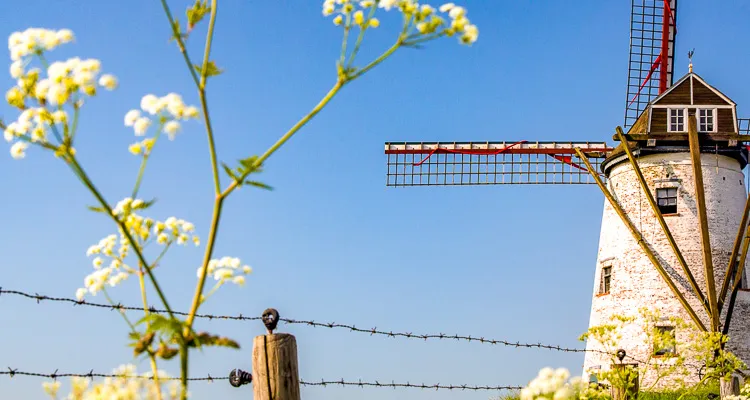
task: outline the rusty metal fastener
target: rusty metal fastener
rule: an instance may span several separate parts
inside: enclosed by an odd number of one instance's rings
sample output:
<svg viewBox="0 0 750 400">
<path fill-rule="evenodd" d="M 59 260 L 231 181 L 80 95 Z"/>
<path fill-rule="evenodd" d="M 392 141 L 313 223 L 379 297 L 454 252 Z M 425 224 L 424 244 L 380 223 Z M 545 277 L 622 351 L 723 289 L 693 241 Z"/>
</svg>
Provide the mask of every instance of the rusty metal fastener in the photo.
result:
<svg viewBox="0 0 750 400">
<path fill-rule="evenodd" d="M 230 372 L 229 376 L 229 380 L 230 384 L 234 387 L 239 387 L 243 385 L 248 384 L 252 382 L 252 374 L 248 372 L 244 371 L 240 369 L 235 369 Z"/>
<path fill-rule="evenodd" d="M 279 321 L 279 315 L 278 311 L 272 308 L 269 308 L 264 311 L 261 318 L 270 335 L 275 330 Z"/>
</svg>

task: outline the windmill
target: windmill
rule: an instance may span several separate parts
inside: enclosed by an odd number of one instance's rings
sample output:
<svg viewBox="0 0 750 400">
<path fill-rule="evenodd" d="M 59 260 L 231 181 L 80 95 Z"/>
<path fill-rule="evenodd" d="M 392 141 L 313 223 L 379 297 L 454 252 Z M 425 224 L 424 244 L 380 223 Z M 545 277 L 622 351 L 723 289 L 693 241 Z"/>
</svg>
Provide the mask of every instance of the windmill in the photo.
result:
<svg viewBox="0 0 750 400">
<path fill-rule="evenodd" d="M 605 142 L 540 142 L 531 140 L 470 142 L 387 142 L 384 147 L 387 160 L 387 186 L 421 186 L 523 184 L 596 184 L 605 196 L 589 326 L 604 324 L 612 314 L 634 315 L 640 306 L 656 306 L 664 317 L 680 317 L 704 331 L 729 334 L 728 348 L 750 365 L 750 296 L 744 271 L 750 238 L 747 228 L 750 203 L 742 171 L 748 163 L 748 149 L 743 143 L 750 142 L 750 119 L 738 119 L 734 102 L 691 70 L 675 82 L 673 76 L 677 13 L 677 0 L 631 0 L 630 47 L 624 126 L 628 133 L 618 126 L 612 139 L 620 144 L 612 147 Z M 668 358 L 681 350 L 673 348 L 657 348 L 642 335 L 634 334 L 620 344 L 633 359 Z M 609 356 L 587 351 L 584 363 L 585 371 L 611 368 Z M 659 329 L 678 338 L 684 334 L 665 321 Z M 588 342 L 588 350 L 598 350 L 596 343 Z M 699 370 L 689 380 L 698 381 Z"/>
</svg>

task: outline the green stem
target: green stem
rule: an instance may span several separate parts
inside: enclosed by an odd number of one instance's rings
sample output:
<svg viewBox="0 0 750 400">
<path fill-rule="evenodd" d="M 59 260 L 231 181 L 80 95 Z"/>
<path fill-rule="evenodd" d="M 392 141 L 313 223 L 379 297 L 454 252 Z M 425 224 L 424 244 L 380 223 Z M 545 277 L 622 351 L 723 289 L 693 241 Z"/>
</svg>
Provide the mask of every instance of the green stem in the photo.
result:
<svg viewBox="0 0 750 400">
<path fill-rule="evenodd" d="M 161 260 L 166 253 L 170 247 L 172 243 L 170 241 L 164 248 L 159 255 L 151 265 L 148 269 L 152 269 L 158 266 L 159 261 Z"/>
<path fill-rule="evenodd" d="M 395 52 L 403 43 L 401 35 L 398 40 L 387 50 L 376 59 L 371 62 L 349 78 L 349 81 L 356 79 L 360 77 L 373 68 L 382 62 Z"/>
<path fill-rule="evenodd" d="M 73 104 L 74 110 L 73 121 L 72 123 L 70 136 L 71 138 L 71 146 L 72 144 L 74 139 L 77 131 L 78 122 L 79 118 L 79 108 L 74 101 L 74 106 Z"/>
<path fill-rule="evenodd" d="M 146 165 L 149 158 L 155 147 L 155 145 L 158 140 L 160 136 L 162 131 L 161 125 L 154 136 L 154 141 L 148 153 L 144 153 L 139 169 L 135 185 L 132 194 L 131 198 L 135 200 L 140 187 L 145 170 Z"/>
<path fill-rule="evenodd" d="M 254 166 L 255 168 L 249 168 L 253 170 L 262 164 L 262 163 L 276 151 L 307 123 L 324 108 L 345 84 L 347 81 L 339 79 L 322 100 L 306 115 L 301 119 L 259 158 L 255 161 Z M 222 192 L 220 197 L 224 198 L 229 195 L 232 191 L 238 187 L 238 182 L 242 182 L 246 178 L 247 174 L 243 174 L 239 180 L 233 182 Z"/>
<path fill-rule="evenodd" d="M 201 105 L 206 124 L 206 131 L 208 140 L 210 156 L 212 167 L 215 194 L 218 196 L 221 192 L 220 180 L 219 176 L 218 163 L 215 146 L 215 142 L 209 113 L 205 91 L 202 88 L 199 93 Z"/>
<path fill-rule="evenodd" d="M 405 39 L 403 43 L 404 46 L 411 46 L 429 41 L 437 39 L 443 36 L 445 36 L 446 32 L 441 32 L 436 34 L 423 37 L 419 39 L 411 40 L 408 39 L 410 38 Z"/>
<path fill-rule="evenodd" d="M 120 309 L 118 308 L 119 313 L 123 318 L 132 331 L 130 332 L 136 332 L 135 326 L 132 323 L 127 317 L 125 313 Z M 107 300 L 113 307 L 117 308 L 117 306 L 110 297 L 107 292 L 105 288 L 104 289 L 103 287 L 102 292 Z"/>
<path fill-rule="evenodd" d="M 133 249 L 140 262 L 144 265 L 149 265 L 144 256 L 136 244 L 136 240 L 131 235 L 124 222 L 119 220 L 113 213 L 111 208 L 98 190 L 91 181 L 83 169 L 73 155 L 68 155 L 68 164 L 84 184 L 96 198 L 107 213 L 115 222 L 120 228 Z M 168 302 L 155 277 L 149 268 L 145 269 L 160 299 L 171 318 L 176 319 Z"/>
<path fill-rule="evenodd" d="M 221 186 L 219 174 L 218 163 L 212 126 L 208 107 L 206 90 L 205 90 L 212 43 L 213 35 L 217 12 L 217 0 L 212 0 L 210 17 L 209 21 L 204 53 L 204 58 L 201 73 L 200 81 L 198 87 L 202 111 L 205 119 L 213 177 L 215 193 L 218 196 L 221 192 Z"/>
<path fill-rule="evenodd" d="M 186 319 L 186 329 L 191 329 L 194 319 L 200 305 L 200 300 L 205 284 L 206 279 L 208 274 L 206 269 L 211 258 L 218 230 L 223 203 L 225 197 L 220 195 L 216 197 L 213 212 L 207 245 L 203 261 L 201 265 L 201 270 L 202 272 L 197 285 L 196 288 L 189 313 Z"/>
<path fill-rule="evenodd" d="M 371 8 L 368 16 L 364 22 L 356 41 L 353 50 L 346 67 L 347 70 L 350 69 L 358 52 L 366 30 L 369 26 L 369 22 L 372 18 L 377 8 L 377 4 L 374 4 Z"/>
<path fill-rule="evenodd" d="M 179 26 L 175 24 L 175 21 L 167 4 L 165 0 L 161 0 L 161 3 L 168 19 L 174 36 L 178 44 L 179 49 L 187 65 L 196 86 L 200 86 L 199 80 L 192 63 L 187 52 L 186 48 L 179 31 Z"/>
<path fill-rule="evenodd" d="M 348 34 L 351 28 L 351 20 L 352 20 L 351 16 L 352 12 L 346 14 L 346 19 L 344 25 L 344 31 L 341 51 L 339 63 L 342 69 L 344 66 L 345 58 L 347 47 Z"/>
</svg>

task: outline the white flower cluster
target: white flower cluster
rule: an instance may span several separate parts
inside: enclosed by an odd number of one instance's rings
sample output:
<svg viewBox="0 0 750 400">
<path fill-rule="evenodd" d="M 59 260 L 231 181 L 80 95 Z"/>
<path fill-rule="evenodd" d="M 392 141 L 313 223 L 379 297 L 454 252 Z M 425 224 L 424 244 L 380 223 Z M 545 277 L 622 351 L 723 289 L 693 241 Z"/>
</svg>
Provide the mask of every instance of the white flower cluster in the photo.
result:
<svg viewBox="0 0 750 400">
<path fill-rule="evenodd" d="M 66 29 L 56 31 L 34 28 L 10 34 L 8 45 L 12 62 L 9 71 L 12 78 L 16 80 L 16 85 L 7 91 L 5 97 L 8 104 L 23 111 L 18 120 L 9 124 L 4 131 L 5 140 L 12 143 L 11 150 L 12 157 L 18 159 L 23 158 L 30 143 L 48 144 L 47 137 L 48 130 L 53 130 L 59 138 L 61 132 L 68 136 L 68 119 L 63 107 L 70 102 L 77 108 L 81 106 L 83 96 L 96 96 L 97 84 L 109 90 L 116 89 L 117 79 L 110 74 L 99 75 L 101 71 L 100 60 L 90 59 L 71 58 L 66 61 L 55 61 L 46 68 L 47 78 L 42 77 L 40 68 L 27 69 L 36 55 L 45 66 L 46 64 L 43 53 L 73 40 L 73 33 Z M 74 154 L 74 150 L 61 143 L 58 149 L 61 153 Z M 30 123 L 32 118 L 37 118 L 34 125 Z M 48 110 L 47 105 L 56 107 Z M 32 104 L 37 104 L 39 108 L 34 108 Z"/>
<path fill-rule="evenodd" d="M 353 23 L 362 29 L 371 28 L 377 28 L 381 22 L 376 18 L 366 18 L 362 9 L 355 11 L 355 7 L 352 0 L 325 0 L 323 4 L 323 15 L 328 16 L 335 13 L 340 14 L 333 18 L 334 25 L 341 25 L 345 18 L 347 18 L 348 24 Z M 377 1 L 367 0 L 358 2 L 361 8 L 366 9 L 373 7 Z M 384 3 L 382 0 L 380 6 L 382 9 Z"/>
<path fill-rule="evenodd" d="M 220 259 L 213 259 L 209 261 L 207 271 L 208 274 L 213 276 L 216 281 L 218 281 L 217 286 L 230 281 L 240 286 L 244 285 L 245 281 L 244 275 L 248 275 L 252 272 L 252 268 L 247 265 L 241 265 L 241 262 L 239 258 L 227 257 L 223 257 Z M 197 271 L 198 278 L 202 277 L 203 268 L 199 267 Z"/>
<path fill-rule="evenodd" d="M 112 210 L 112 214 L 124 223 L 129 232 L 141 249 L 151 240 L 155 239 L 158 244 L 168 246 L 172 244 L 185 245 L 191 240 L 197 247 L 200 243 L 199 237 L 194 234 L 195 228 L 193 224 L 184 220 L 171 217 L 162 222 L 138 215 L 135 211 L 146 207 L 146 203 L 140 199 L 125 198 L 117 203 Z M 119 248 L 115 252 L 115 248 L 118 243 L 118 235 L 113 234 L 104 238 L 87 250 L 86 256 L 97 256 L 92 260 L 94 271 L 84 278 L 84 287 L 77 290 L 76 296 L 80 301 L 87 294 L 95 295 L 104 289 L 107 284 L 114 287 L 124 281 L 132 274 L 137 272 L 124 261 L 128 255 L 131 245 L 121 229 L 119 235 Z M 107 267 L 103 258 L 109 259 Z"/>
<path fill-rule="evenodd" d="M 140 104 L 142 110 L 134 109 L 130 110 L 125 114 L 124 121 L 125 126 L 133 128 L 136 136 L 144 136 L 152 123 L 151 119 L 143 115 L 142 111 L 153 116 L 158 116 L 163 124 L 163 129 L 167 134 L 170 140 L 173 140 L 180 129 L 180 125 L 179 120 L 197 119 L 199 115 L 198 109 L 193 106 L 186 106 L 183 101 L 180 95 L 174 93 L 170 93 L 165 96 L 159 98 L 152 94 L 148 94 L 143 97 Z M 145 139 L 144 141 L 135 143 L 129 147 L 130 152 L 137 155 L 142 153 L 148 155 L 154 143 L 154 139 Z"/>
<path fill-rule="evenodd" d="M 574 377 L 568 382 L 570 375 L 568 369 L 560 368 L 554 371 L 551 367 L 542 368 L 537 377 L 530 382 L 528 386 L 521 390 L 520 396 L 520 400 L 540 400 L 544 399 L 555 400 L 570 400 L 577 399 L 579 393 L 586 387 L 580 377 Z"/>
<path fill-rule="evenodd" d="M 152 379 L 153 373 L 138 374 L 136 367 L 131 364 L 119 366 L 112 371 L 115 378 L 106 377 L 101 383 L 91 384 L 89 378 L 77 377 L 71 377 L 71 389 L 66 399 L 73 400 L 125 399 L 136 399 L 149 400 L 164 399 L 175 400 L 179 398 L 180 390 L 180 384 L 178 380 L 171 380 L 169 384 L 164 385 L 170 378 L 168 374 L 161 370 L 157 370 L 158 384 Z M 58 399 L 57 394 L 61 385 L 60 381 L 46 382 L 42 384 L 44 391 L 53 399 Z"/>
<path fill-rule="evenodd" d="M 106 284 L 108 284 L 113 287 L 124 281 L 134 272 L 129 266 L 124 263 L 124 258 L 127 256 L 129 245 L 126 239 L 121 238 L 119 250 L 115 253 L 115 247 L 117 243 L 117 236 L 113 234 L 104 238 L 94 245 L 90 246 L 87 252 L 87 256 L 97 255 L 92 262 L 95 271 L 84 278 L 84 288 L 79 288 L 76 292 L 76 297 L 80 302 L 87 293 L 95 296 L 99 292 L 103 290 Z M 103 256 L 110 259 L 108 266 L 104 266 Z"/>
<path fill-rule="evenodd" d="M 376 7 L 389 11 L 393 8 L 397 8 L 412 23 L 411 28 L 415 28 L 420 36 L 435 35 L 430 37 L 435 38 L 441 35 L 452 36 L 458 35 L 460 43 L 469 45 L 477 41 L 479 33 L 478 28 L 469 21 L 466 9 L 451 3 L 446 3 L 439 7 L 439 11 L 447 15 L 451 22 L 448 26 L 445 19 L 439 15 L 433 7 L 427 4 L 420 5 L 417 0 L 366 0 L 357 2 L 362 9 Z M 355 11 L 354 0 L 324 0 L 323 5 L 323 15 L 327 16 L 338 13 L 333 20 L 334 25 L 340 25 L 346 21 L 344 27 L 349 27 L 351 23 L 357 25 L 361 28 L 379 26 L 379 21 L 375 18 L 365 19 L 362 10 Z"/>
<path fill-rule="evenodd" d="M 62 44 L 70 42 L 74 39 L 73 32 L 67 29 L 58 30 L 58 31 L 36 28 L 29 28 L 22 32 L 15 32 L 10 35 L 8 40 L 8 44 L 11 60 L 18 61 L 24 57 L 40 51 L 48 51 L 53 49 Z"/>
<path fill-rule="evenodd" d="M 5 140 L 10 143 L 19 138 L 24 137 L 34 143 L 46 143 L 48 133 L 51 127 L 67 123 L 67 113 L 62 110 L 58 110 L 51 113 L 45 108 L 40 107 L 38 108 L 28 108 L 21 113 L 17 121 L 11 122 L 4 131 L 3 135 Z M 16 141 L 11 147 L 11 157 L 18 159 L 23 158 L 30 143 L 23 141 Z"/>
</svg>

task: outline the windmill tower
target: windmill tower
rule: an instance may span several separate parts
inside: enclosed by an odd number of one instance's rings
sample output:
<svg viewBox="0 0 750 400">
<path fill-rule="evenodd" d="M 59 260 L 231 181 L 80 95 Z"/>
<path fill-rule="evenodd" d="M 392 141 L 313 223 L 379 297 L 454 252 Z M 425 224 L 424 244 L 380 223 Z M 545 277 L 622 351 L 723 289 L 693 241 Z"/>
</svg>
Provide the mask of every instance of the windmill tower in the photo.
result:
<svg viewBox="0 0 750 400">
<path fill-rule="evenodd" d="M 605 142 L 535 142 L 524 140 L 512 142 L 386 142 L 387 186 L 470 185 L 503 184 L 597 184 L 605 196 L 598 255 L 594 276 L 590 325 L 605 323 L 612 314 L 635 316 L 640 307 L 657 308 L 664 317 L 680 317 L 698 329 L 730 335 L 728 349 L 750 365 L 750 301 L 745 270 L 750 235 L 747 231 L 750 202 L 741 172 L 748 163 L 748 148 L 742 144 L 750 141 L 750 120 L 737 118 L 736 103 L 691 70 L 672 85 L 674 43 L 676 34 L 676 0 L 632 0 L 630 53 L 624 133 L 619 127 L 613 139 L 620 144 L 612 148 Z M 632 359 L 666 363 L 678 349 L 658 349 L 642 335 L 633 334 L 619 343 Z M 611 368 L 611 357 L 588 351 L 583 364 L 586 371 Z M 686 334 L 665 323 L 659 328 L 678 337 Z M 698 367 L 688 380 L 698 381 L 700 372 Z M 641 385 L 648 385 L 650 377 L 643 376 Z M 595 343 L 587 343 L 588 350 L 597 350 Z"/>
</svg>

